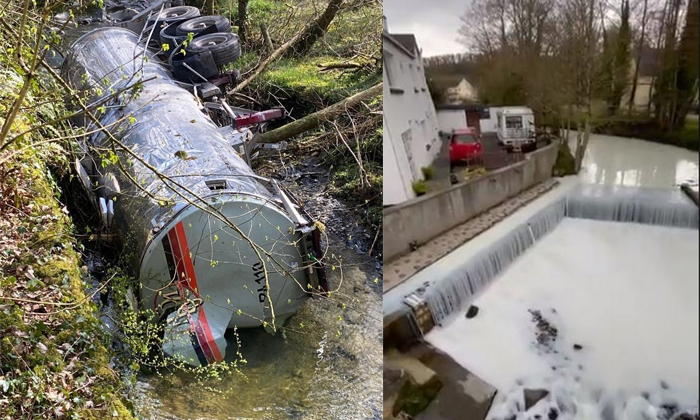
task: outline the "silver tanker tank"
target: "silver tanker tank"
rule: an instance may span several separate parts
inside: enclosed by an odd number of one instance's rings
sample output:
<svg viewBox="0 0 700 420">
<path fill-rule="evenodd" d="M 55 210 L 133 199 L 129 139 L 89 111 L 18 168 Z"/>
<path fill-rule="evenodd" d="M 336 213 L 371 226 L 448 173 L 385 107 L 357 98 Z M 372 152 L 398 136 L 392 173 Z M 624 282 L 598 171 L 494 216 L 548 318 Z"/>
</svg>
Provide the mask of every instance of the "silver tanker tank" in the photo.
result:
<svg viewBox="0 0 700 420">
<path fill-rule="evenodd" d="M 86 138 L 83 160 L 76 166 L 84 179 L 84 184 L 96 197 L 113 228 L 122 237 L 125 251 L 141 285 L 140 298 L 143 307 L 154 312 L 158 321 L 167 323 L 163 351 L 194 365 L 203 365 L 224 359 L 226 343 L 223 332 L 230 327 L 246 328 L 272 324 L 273 315 L 277 324 L 295 312 L 309 295 L 308 286 L 318 290 L 325 288 L 325 277 L 320 262 L 319 232 L 307 214 L 273 181 L 259 177 L 234 150 L 222 129 L 213 123 L 196 97 L 179 85 L 155 56 L 139 45 L 139 35 L 122 28 L 101 28 L 84 35 L 71 46 L 62 69 L 63 76 L 76 91 L 84 93 L 89 103 L 104 99 L 112 92 L 125 91 L 99 106 L 98 118 L 112 136 L 136 155 L 129 154 L 101 130 Z M 95 130 L 95 124 L 85 117 L 83 122 L 89 131 Z M 140 88 L 130 88 L 138 80 L 145 81 Z"/>
</svg>

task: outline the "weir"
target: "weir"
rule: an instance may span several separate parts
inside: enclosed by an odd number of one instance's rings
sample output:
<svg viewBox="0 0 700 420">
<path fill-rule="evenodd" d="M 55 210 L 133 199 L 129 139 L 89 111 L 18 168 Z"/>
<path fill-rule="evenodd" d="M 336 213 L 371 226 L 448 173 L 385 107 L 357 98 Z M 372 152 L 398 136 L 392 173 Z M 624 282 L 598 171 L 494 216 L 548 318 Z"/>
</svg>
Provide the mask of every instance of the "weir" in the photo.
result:
<svg viewBox="0 0 700 420">
<path fill-rule="evenodd" d="M 698 207 L 679 190 L 583 185 L 549 205 L 490 246 L 456 267 L 446 275 L 436 279 L 418 292 L 410 295 L 414 300 L 417 296 L 426 303 L 433 317 L 435 324 L 441 325 L 449 321 L 451 317 L 463 310 L 473 301 L 477 294 L 506 268 L 539 240 L 557 227 L 561 221 L 566 217 L 625 223 L 637 223 L 679 228 L 699 229 L 700 213 Z"/>
</svg>

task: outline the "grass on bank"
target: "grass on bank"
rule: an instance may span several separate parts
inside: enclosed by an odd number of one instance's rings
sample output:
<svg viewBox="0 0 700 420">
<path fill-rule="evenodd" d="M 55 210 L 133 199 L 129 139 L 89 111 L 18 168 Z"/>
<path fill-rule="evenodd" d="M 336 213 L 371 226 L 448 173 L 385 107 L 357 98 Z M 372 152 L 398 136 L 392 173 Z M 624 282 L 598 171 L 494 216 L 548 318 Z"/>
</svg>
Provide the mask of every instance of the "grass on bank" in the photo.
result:
<svg viewBox="0 0 700 420">
<path fill-rule="evenodd" d="M 48 167 L 67 168 L 66 151 L 60 142 L 48 139 L 76 133 L 61 124 L 54 126 L 43 126 L 38 130 L 24 135 L 0 154 L 0 279 L 0 419 L 133 419 L 129 404 L 122 396 L 124 385 L 120 376 L 110 366 L 110 337 L 103 331 L 96 305 L 87 291 L 79 247 L 75 239 L 72 222 L 65 207 L 57 200 L 61 193 Z M 45 79 L 31 84 L 18 115 L 12 122 L 8 139 L 44 121 L 52 120 L 66 113 L 58 88 Z M 0 111 L 0 126 L 4 123 L 24 82 L 12 55 L 6 52 L 16 43 L 6 36 L 0 43 Z"/>
<path fill-rule="evenodd" d="M 56 147 L 39 147 L 30 149 L 2 167 L 0 206 L 0 410 L 3 419 L 133 419 L 131 412 L 122 396 L 123 385 L 119 376 L 110 366 L 110 338 L 102 329 L 95 304 L 87 293 L 81 259 L 73 234 L 72 224 L 65 209 L 56 198 L 60 193 L 45 163 L 55 161 Z"/>
<path fill-rule="evenodd" d="M 103 332 L 101 323 L 96 314 L 97 308 L 86 292 L 80 255 L 77 251 L 70 219 L 56 198 L 57 188 L 40 156 L 34 154 L 30 159 L 19 159 L 3 170 L 5 174 L 14 169 L 1 183 L 5 190 L 9 183 L 15 191 L 2 196 L 0 227 L 0 336 L 0 411 L 5 419 L 55 418 L 78 419 L 133 419 L 121 395 L 123 387 L 119 375 L 110 368 L 110 337 Z"/>
<path fill-rule="evenodd" d="M 258 105 L 275 106 L 282 104 L 297 118 L 330 105 L 356 93 L 369 88 L 382 81 L 382 74 L 375 69 L 371 70 L 362 69 L 321 71 L 322 66 L 342 61 L 331 56 L 319 56 L 300 59 L 282 59 L 272 64 L 265 72 L 252 82 L 245 94 L 258 100 Z M 240 57 L 231 67 L 239 68 L 245 77 L 246 69 L 256 64 L 260 58 L 257 54 L 247 53 Z"/>
</svg>

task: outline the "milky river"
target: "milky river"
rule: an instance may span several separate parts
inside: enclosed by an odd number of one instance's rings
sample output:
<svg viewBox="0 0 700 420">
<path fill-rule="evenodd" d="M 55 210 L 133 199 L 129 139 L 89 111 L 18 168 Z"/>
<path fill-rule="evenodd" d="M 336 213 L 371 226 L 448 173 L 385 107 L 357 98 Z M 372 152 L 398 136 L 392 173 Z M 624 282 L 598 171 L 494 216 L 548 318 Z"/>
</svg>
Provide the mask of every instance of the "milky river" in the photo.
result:
<svg viewBox="0 0 700 420">
<path fill-rule="evenodd" d="M 698 230 L 680 228 L 566 218 L 557 227 L 528 250 L 478 295 L 473 304 L 480 308 L 476 318 L 467 319 L 461 314 L 442 327 L 435 328 L 425 339 L 471 371 L 496 387 L 498 391 L 489 419 L 540 419 L 615 420 L 672 419 L 678 412 L 698 412 L 699 348 Z M 675 189 L 682 183 L 698 185 L 698 155 L 691 151 L 649 142 L 592 134 L 580 174 L 563 180 L 561 185 L 418 274 L 407 283 L 415 284 L 448 272 L 451 265 L 467 259 L 579 183 Z M 551 393 L 526 413 L 522 408 L 524 388 L 545 388 Z M 539 343 L 536 336 L 543 331 L 533 320 L 533 313 L 540 314 L 557 332 Z"/>
</svg>

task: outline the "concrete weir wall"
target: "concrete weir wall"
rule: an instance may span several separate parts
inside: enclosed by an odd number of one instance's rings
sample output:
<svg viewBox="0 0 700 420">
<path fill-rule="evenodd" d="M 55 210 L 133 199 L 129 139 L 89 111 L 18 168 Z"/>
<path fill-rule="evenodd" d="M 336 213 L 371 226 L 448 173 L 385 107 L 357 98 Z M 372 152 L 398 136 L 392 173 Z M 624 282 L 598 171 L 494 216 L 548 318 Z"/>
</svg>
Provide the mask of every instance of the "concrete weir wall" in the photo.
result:
<svg viewBox="0 0 700 420">
<path fill-rule="evenodd" d="M 383 210 L 384 260 L 385 264 L 409 252 L 411 242 L 422 244 L 466 221 L 511 197 L 529 188 L 550 178 L 557 154 L 557 144 L 551 144 L 527 155 L 525 160 L 489 173 L 481 177 L 452 186 L 448 189 L 425 195 Z"/>
<path fill-rule="evenodd" d="M 700 226 L 700 208 L 679 189 L 610 186 L 583 184 L 547 205 L 504 235 L 467 259 L 454 258 L 448 270 L 439 270 L 440 274 L 430 276 L 430 280 L 422 284 L 417 283 L 414 290 L 408 293 L 404 290 L 400 301 L 393 299 L 384 299 L 384 348 L 407 346 L 417 340 L 434 325 L 444 325 L 461 311 L 467 308 L 478 294 L 542 238 L 554 230 L 564 218 L 584 219 L 620 223 L 651 225 L 697 230 Z M 421 321 L 423 331 L 419 330 L 417 321 Z M 410 306 L 419 307 L 420 311 L 412 310 Z M 431 321 L 426 323 L 426 314 Z"/>
</svg>

